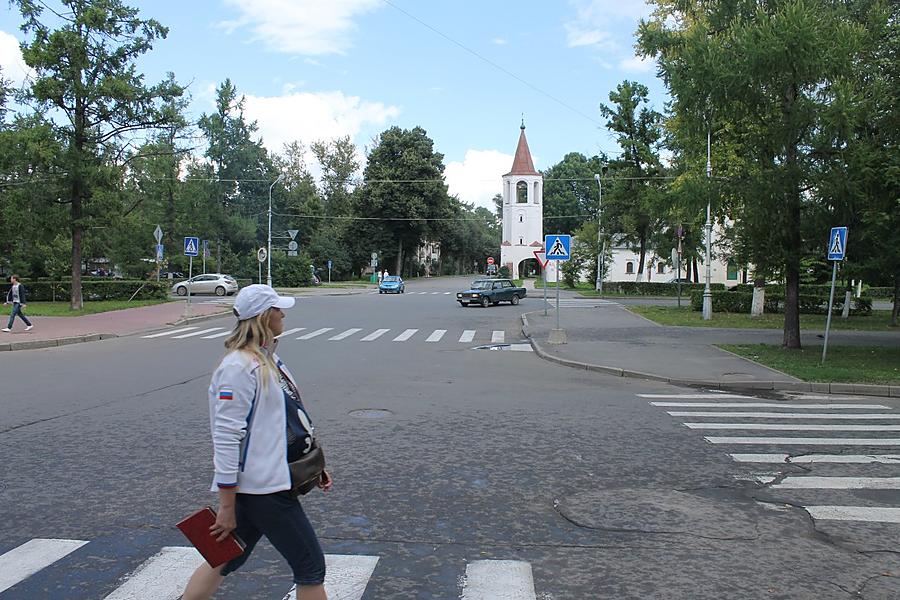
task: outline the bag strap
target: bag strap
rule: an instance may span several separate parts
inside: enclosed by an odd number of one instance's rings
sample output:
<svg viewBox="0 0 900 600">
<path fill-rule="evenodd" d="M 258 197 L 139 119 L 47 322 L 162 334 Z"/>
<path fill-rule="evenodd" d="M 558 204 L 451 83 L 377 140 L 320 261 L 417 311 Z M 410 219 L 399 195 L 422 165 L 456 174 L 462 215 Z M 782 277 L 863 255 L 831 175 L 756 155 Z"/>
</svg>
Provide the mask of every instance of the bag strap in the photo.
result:
<svg viewBox="0 0 900 600">
<path fill-rule="evenodd" d="M 302 402 L 302 399 L 299 390 L 285 371 L 281 367 L 280 361 L 276 366 L 282 378 L 290 388 L 294 394 L 302 410 L 304 418 L 300 419 L 302 425 L 314 442 L 316 438 L 314 428 Z"/>
</svg>

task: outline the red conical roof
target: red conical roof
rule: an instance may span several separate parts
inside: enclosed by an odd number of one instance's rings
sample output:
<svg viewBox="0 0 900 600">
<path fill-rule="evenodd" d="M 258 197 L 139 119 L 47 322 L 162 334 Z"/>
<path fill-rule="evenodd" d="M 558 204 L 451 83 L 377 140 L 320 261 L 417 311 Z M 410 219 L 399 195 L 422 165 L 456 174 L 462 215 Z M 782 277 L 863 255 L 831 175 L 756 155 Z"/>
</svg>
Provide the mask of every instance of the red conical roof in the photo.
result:
<svg viewBox="0 0 900 600">
<path fill-rule="evenodd" d="M 535 169 L 525 135 L 525 128 L 524 124 L 520 128 L 520 135 L 516 152 L 511 170 L 507 175 L 541 175 Z"/>
</svg>

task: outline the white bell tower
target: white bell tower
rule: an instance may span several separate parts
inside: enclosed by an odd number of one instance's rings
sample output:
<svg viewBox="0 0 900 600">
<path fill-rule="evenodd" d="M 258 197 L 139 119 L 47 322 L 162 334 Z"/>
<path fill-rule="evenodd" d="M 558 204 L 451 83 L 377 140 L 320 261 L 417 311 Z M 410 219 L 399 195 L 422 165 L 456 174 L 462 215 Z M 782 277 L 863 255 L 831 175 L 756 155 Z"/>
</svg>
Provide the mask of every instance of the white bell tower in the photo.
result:
<svg viewBox="0 0 900 600">
<path fill-rule="evenodd" d="M 541 173 L 535 170 L 525 134 L 524 121 L 520 128 L 520 135 L 511 171 L 502 177 L 502 196 L 503 200 L 502 223 L 501 263 L 509 268 L 511 278 L 516 279 L 520 277 L 520 266 L 523 260 L 535 258 L 534 251 L 543 249 L 542 213 L 543 209 L 543 179 Z"/>
</svg>

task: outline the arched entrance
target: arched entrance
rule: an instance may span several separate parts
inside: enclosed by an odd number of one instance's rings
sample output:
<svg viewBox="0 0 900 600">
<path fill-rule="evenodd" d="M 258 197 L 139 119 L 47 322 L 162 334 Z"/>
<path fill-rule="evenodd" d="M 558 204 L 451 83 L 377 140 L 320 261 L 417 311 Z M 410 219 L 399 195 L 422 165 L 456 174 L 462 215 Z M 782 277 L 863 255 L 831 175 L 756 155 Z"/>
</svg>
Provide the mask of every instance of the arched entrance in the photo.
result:
<svg viewBox="0 0 900 600">
<path fill-rule="evenodd" d="M 537 259 L 533 258 L 528 258 L 519 262 L 518 267 L 519 278 L 523 279 L 534 278 L 540 278 L 542 273 L 541 266 Z"/>
</svg>

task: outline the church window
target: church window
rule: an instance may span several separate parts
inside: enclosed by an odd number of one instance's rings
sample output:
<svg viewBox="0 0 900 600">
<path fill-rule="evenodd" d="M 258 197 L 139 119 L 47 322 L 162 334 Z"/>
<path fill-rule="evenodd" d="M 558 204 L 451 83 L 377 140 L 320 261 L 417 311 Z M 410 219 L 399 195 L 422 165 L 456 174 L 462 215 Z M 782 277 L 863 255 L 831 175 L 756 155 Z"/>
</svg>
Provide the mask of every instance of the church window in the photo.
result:
<svg viewBox="0 0 900 600">
<path fill-rule="evenodd" d="M 519 216 L 519 222 L 522 223 L 524 222 L 524 217 L 521 213 Z"/>
<path fill-rule="evenodd" d="M 665 272 L 665 267 L 663 263 L 658 263 L 657 268 L 657 273 L 660 274 L 664 274 Z"/>
<path fill-rule="evenodd" d="M 519 239 L 519 245 L 524 245 L 523 239 L 521 236 Z"/>
<path fill-rule="evenodd" d="M 634 274 L 634 264 L 631 260 L 626 263 L 626 274 Z"/>
<path fill-rule="evenodd" d="M 527 203 L 528 189 L 527 182 L 521 181 L 516 184 L 516 203 Z"/>
<path fill-rule="evenodd" d="M 727 280 L 732 281 L 736 281 L 738 278 L 738 266 L 732 262 L 727 263 Z"/>
<path fill-rule="evenodd" d="M 534 182 L 533 196 L 534 198 L 534 204 L 538 204 L 540 195 L 539 190 L 539 182 Z"/>
</svg>

